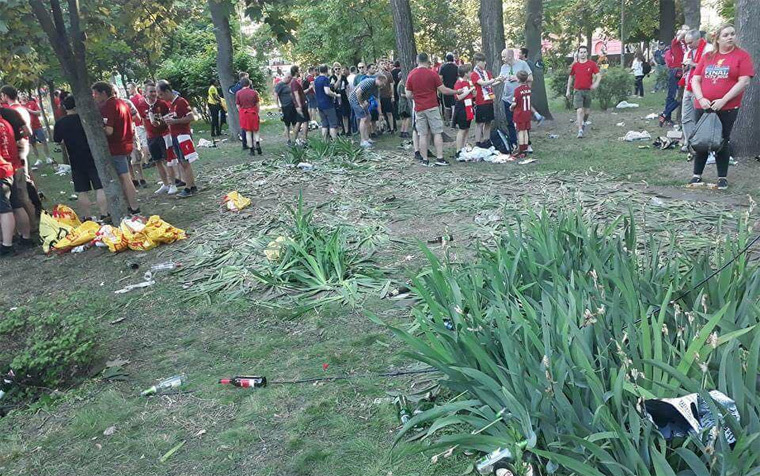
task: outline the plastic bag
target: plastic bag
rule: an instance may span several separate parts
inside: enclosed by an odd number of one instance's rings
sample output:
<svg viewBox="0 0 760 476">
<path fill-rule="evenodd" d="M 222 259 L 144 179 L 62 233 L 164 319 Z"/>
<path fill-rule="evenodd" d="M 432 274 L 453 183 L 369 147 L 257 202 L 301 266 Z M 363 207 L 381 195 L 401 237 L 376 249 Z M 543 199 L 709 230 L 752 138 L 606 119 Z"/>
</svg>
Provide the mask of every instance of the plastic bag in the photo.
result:
<svg viewBox="0 0 760 476">
<path fill-rule="evenodd" d="M 164 221 L 158 215 L 152 215 L 145 225 L 144 232 L 149 239 L 157 243 L 172 243 L 179 240 L 183 240 L 187 238 L 185 231 L 175 227 Z"/>
<path fill-rule="evenodd" d="M 114 252 L 118 252 L 127 249 L 127 241 L 120 229 L 109 225 L 103 225 L 98 231 L 96 235 L 96 243 L 98 242 L 108 247 L 109 251 Z"/>
<path fill-rule="evenodd" d="M 42 210 L 40 219 L 39 231 L 44 253 L 48 253 L 51 247 L 55 245 L 59 241 L 65 238 L 72 229 L 71 226 L 57 220 L 53 216 Z"/>
<path fill-rule="evenodd" d="M 723 127 L 719 117 L 714 111 L 705 111 L 697 123 L 689 137 L 688 144 L 695 152 L 706 154 L 710 152 L 718 152 L 724 145 L 723 135 L 722 133 Z"/>
<path fill-rule="evenodd" d="M 251 205 L 251 200 L 241 195 L 240 195 L 238 191 L 232 191 L 227 194 L 223 197 L 223 201 L 226 205 L 228 210 L 233 211 L 239 211 Z"/>
<path fill-rule="evenodd" d="M 55 249 L 63 251 L 68 250 L 74 247 L 88 243 L 95 239 L 96 235 L 100 228 L 100 225 L 92 221 L 86 221 L 79 226 L 71 230 L 65 238 L 61 239 L 53 245 Z"/>
<path fill-rule="evenodd" d="M 267 247 L 264 251 L 266 258 L 270 261 L 278 261 L 280 258 L 283 246 L 288 239 L 283 236 L 278 236 L 275 240 L 270 242 Z"/>
<path fill-rule="evenodd" d="M 82 223 L 74 210 L 67 206 L 62 204 L 58 204 L 53 207 L 52 217 L 61 223 L 68 225 L 73 228 L 78 226 L 82 224 Z"/>
</svg>

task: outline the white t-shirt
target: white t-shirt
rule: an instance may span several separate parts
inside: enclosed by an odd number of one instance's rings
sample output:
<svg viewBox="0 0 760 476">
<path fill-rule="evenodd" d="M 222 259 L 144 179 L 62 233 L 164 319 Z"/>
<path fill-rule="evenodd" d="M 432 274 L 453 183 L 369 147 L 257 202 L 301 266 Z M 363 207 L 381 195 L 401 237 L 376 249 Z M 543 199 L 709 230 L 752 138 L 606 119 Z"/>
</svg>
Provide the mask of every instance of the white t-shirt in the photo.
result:
<svg viewBox="0 0 760 476">
<path fill-rule="evenodd" d="M 632 63 L 632 69 L 634 76 L 642 76 L 644 75 L 643 70 L 643 62 L 641 61 L 637 58 L 635 58 Z"/>
</svg>

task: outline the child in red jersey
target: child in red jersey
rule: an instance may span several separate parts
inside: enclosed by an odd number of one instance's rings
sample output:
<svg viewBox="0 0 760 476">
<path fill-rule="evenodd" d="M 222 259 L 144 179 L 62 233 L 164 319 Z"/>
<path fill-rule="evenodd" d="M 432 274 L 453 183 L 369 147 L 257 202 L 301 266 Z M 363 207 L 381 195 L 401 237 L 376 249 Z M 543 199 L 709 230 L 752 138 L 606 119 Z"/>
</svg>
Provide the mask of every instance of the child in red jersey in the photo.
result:
<svg viewBox="0 0 760 476">
<path fill-rule="evenodd" d="M 531 128 L 531 121 L 534 113 L 536 112 L 531 103 L 531 90 L 528 82 L 529 74 L 525 71 L 519 71 L 516 75 L 520 85 L 515 89 L 514 96 L 514 101 L 510 108 L 513 112 L 513 118 L 517 132 L 518 137 L 518 149 L 514 155 L 516 159 L 522 159 L 526 158 L 526 152 L 528 148 L 529 140 L 529 132 Z"/>
</svg>

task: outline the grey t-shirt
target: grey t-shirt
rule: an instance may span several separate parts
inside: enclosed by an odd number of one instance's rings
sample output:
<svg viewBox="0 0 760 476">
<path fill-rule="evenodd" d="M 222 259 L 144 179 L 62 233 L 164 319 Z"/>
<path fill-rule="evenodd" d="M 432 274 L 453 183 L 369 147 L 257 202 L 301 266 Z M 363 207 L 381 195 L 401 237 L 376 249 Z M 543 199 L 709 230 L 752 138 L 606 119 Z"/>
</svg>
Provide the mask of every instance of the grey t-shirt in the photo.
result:
<svg viewBox="0 0 760 476">
<path fill-rule="evenodd" d="M 529 74 L 533 74 L 527 62 L 517 59 L 513 65 L 505 64 L 501 67 L 500 75 L 507 77 L 514 76 L 520 71 L 525 71 Z M 505 81 L 502 91 L 502 100 L 511 103 L 514 98 L 514 91 L 519 85 L 519 81 L 515 80 L 516 81 Z"/>
<path fill-rule="evenodd" d="M 280 81 L 275 87 L 275 92 L 279 99 L 280 103 L 282 107 L 286 107 L 292 105 L 293 103 L 292 91 L 289 83 L 285 83 L 284 81 Z"/>
</svg>

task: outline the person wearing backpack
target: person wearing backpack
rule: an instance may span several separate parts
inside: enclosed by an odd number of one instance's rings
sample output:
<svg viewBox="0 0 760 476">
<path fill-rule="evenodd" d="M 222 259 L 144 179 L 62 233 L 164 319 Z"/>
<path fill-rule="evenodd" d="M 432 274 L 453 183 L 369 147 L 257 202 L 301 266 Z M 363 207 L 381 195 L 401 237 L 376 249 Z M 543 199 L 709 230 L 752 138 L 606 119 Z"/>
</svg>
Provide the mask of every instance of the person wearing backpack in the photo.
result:
<svg viewBox="0 0 760 476">
<path fill-rule="evenodd" d="M 730 154 L 729 142 L 731 131 L 741 105 L 743 94 L 755 72 L 751 57 L 748 52 L 736 45 L 736 33 L 733 25 L 725 24 L 718 29 L 713 39 L 713 50 L 704 54 L 691 76 L 692 89 L 695 100 L 695 120 L 698 121 L 705 114 L 715 113 L 722 124 L 723 146 L 716 152 L 716 161 L 718 178 L 717 189 L 724 189 L 728 188 L 727 176 Z M 702 177 L 709 151 L 698 150 L 695 157 L 693 178 L 689 181 L 689 186 L 699 186 L 704 184 Z"/>
</svg>

